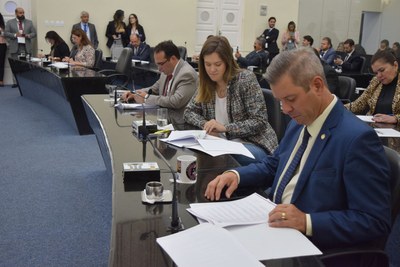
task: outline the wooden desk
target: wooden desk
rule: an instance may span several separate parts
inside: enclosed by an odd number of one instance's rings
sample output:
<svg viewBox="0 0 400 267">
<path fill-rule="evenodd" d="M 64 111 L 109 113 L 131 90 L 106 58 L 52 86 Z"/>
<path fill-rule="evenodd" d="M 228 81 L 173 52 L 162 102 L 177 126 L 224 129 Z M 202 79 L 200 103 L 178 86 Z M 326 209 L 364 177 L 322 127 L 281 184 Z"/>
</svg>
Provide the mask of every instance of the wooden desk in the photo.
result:
<svg viewBox="0 0 400 267">
<path fill-rule="evenodd" d="M 166 165 L 154 152 L 151 145 L 147 142 L 143 143 L 132 135 L 131 123 L 135 119 L 141 119 L 142 111 L 121 113 L 112 107 L 112 102 L 105 102 L 109 95 L 84 95 L 83 100 L 85 109 L 91 126 L 96 135 L 105 164 L 112 180 L 113 189 L 112 196 L 112 227 L 109 266 L 172 266 L 172 262 L 156 243 L 156 238 L 170 234 L 168 230 L 171 214 L 171 204 L 146 205 L 141 202 L 141 191 L 143 187 L 139 191 L 131 190 L 132 186 L 123 182 L 122 167 L 124 162 L 142 161 L 157 161 L 161 170 L 161 180 L 165 188 L 172 191 L 172 185 L 169 181 L 171 175 Z M 154 140 L 156 145 L 171 166 L 176 167 L 176 157 L 184 154 L 197 155 L 198 178 L 196 184 L 188 185 L 178 184 L 177 188 L 178 204 L 178 212 L 185 228 L 197 225 L 197 221 L 186 210 L 189 203 L 202 202 L 208 201 L 204 198 L 205 188 L 210 180 L 227 169 L 237 166 L 237 162 L 229 155 L 213 157 L 186 149 L 182 149 Z M 264 263 L 270 266 L 321 266 L 319 260 L 315 257 L 302 257 L 298 258 L 268 261 Z M 156 118 L 156 110 L 147 110 L 146 119 Z"/>
<path fill-rule="evenodd" d="M 59 70 L 55 68 L 47 67 L 43 67 L 41 62 L 37 63 L 30 62 L 9 58 L 10 65 L 17 82 L 21 96 L 27 97 L 37 102 L 46 106 L 60 115 L 75 129 L 82 135 L 93 133 L 85 115 L 81 99 L 81 95 L 86 94 L 103 94 L 107 92 L 105 88 L 105 76 L 87 68 L 71 68 L 64 70 Z"/>
</svg>

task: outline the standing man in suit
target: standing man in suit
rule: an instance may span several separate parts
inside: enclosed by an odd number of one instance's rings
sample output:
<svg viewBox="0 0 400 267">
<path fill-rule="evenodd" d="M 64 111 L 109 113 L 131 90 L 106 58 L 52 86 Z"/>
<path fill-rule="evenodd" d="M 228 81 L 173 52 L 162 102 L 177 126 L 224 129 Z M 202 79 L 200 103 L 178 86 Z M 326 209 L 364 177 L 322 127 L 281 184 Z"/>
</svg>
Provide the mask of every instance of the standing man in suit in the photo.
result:
<svg viewBox="0 0 400 267">
<path fill-rule="evenodd" d="M 255 66 L 261 69 L 265 70 L 267 65 L 268 59 L 268 52 L 264 51 L 265 41 L 266 40 L 262 37 L 258 37 L 254 42 L 254 50 L 244 57 L 243 58 L 239 51 L 236 52 L 235 55 L 238 65 L 239 63 L 240 68 L 246 68 L 249 66 Z"/>
<path fill-rule="evenodd" d="M 82 11 L 81 14 L 80 19 L 81 17 L 81 22 L 74 24 L 71 31 L 75 29 L 81 29 L 86 33 L 88 38 L 91 42 L 94 48 L 97 49 L 99 42 L 98 40 L 96 28 L 94 24 L 90 23 L 89 22 L 89 13 L 85 11 Z M 72 41 L 72 34 L 71 36 L 71 43 Z"/>
<path fill-rule="evenodd" d="M 136 92 L 129 92 L 123 95 L 122 99 L 126 101 L 133 100 L 138 103 L 143 103 L 168 108 L 170 120 L 174 125 L 183 125 L 184 123 L 183 113 L 186 106 L 196 91 L 197 87 L 198 76 L 196 72 L 187 62 L 180 58 L 180 54 L 176 45 L 171 41 L 163 41 L 154 48 L 154 60 L 161 74 L 159 80 L 150 87 L 135 91 Z"/>
<path fill-rule="evenodd" d="M 130 42 L 127 47 L 129 47 L 133 50 L 132 59 L 144 61 L 150 61 L 150 47 L 148 44 L 144 43 L 142 43 L 140 37 L 136 34 L 131 34 L 130 37 Z"/>
<path fill-rule="evenodd" d="M 10 53 L 12 57 L 16 57 L 22 53 L 28 54 L 32 54 L 32 39 L 36 37 L 36 31 L 31 20 L 26 19 L 24 13 L 25 15 L 24 9 L 18 6 L 15 10 L 15 14 L 16 18 L 9 20 L 6 24 L 4 33 L 9 43 Z"/>
<path fill-rule="evenodd" d="M 360 72 L 362 66 L 363 60 L 360 56 L 355 50 L 355 44 L 353 40 L 351 39 L 347 39 L 344 43 L 344 51 L 346 52 L 346 56 L 344 59 L 338 58 L 334 60 L 334 63 L 338 66 L 340 66 L 343 72 Z"/>
<path fill-rule="evenodd" d="M 332 66 L 334 65 L 334 61 L 336 53 L 333 47 L 332 46 L 332 42 L 330 38 L 328 37 L 324 37 L 321 42 L 319 53 L 320 53 L 320 57 L 323 61 Z"/>
<path fill-rule="evenodd" d="M 373 128 L 363 122 L 346 110 L 342 104 L 328 89 L 320 60 L 311 49 L 300 48 L 296 50 L 286 51 L 277 56 L 267 69 L 266 78 L 271 86 L 274 97 L 281 101 L 283 112 L 289 115 L 292 119 L 280 144 L 272 156 L 268 156 L 263 162 L 241 167 L 221 174 L 208 184 L 205 195 L 209 200 L 219 200 L 223 188 L 227 187 L 225 194 L 228 199 L 238 186 L 258 186 L 266 188 L 271 187 L 270 198 L 278 205 L 268 214 L 268 224 L 272 227 L 294 228 L 306 235 L 321 250 L 363 245 L 376 241 L 387 236 L 390 230 L 390 219 L 391 209 L 389 168 L 382 144 Z"/>
<path fill-rule="evenodd" d="M 274 57 L 278 54 L 279 54 L 279 49 L 277 44 L 277 40 L 279 35 L 279 30 L 275 28 L 276 21 L 276 17 L 270 17 L 268 20 L 269 28 L 265 30 L 261 36 L 262 37 L 266 38 L 265 48 L 269 53 L 269 62 L 271 62 Z"/>
</svg>

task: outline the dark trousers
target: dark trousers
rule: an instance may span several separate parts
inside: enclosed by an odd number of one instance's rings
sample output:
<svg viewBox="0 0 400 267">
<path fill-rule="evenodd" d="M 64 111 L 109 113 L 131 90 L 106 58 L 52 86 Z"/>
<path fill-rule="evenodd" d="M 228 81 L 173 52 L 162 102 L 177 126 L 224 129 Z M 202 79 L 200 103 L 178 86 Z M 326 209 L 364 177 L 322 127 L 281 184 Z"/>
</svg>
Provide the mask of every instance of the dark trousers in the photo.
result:
<svg viewBox="0 0 400 267">
<path fill-rule="evenodd" d="M 5 44 L 0 44 L 0 81 L 3 81 L 4 75 L 4 68 L 6 56 L 7 45 Z"/>
</svg>

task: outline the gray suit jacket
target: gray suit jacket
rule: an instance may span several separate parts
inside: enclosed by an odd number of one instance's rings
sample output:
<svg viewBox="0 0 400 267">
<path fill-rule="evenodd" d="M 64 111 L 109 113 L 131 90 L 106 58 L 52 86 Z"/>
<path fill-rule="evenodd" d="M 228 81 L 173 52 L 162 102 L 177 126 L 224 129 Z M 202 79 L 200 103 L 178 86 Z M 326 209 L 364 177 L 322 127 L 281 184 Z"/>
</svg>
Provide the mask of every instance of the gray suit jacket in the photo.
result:
<svg viewBox="0 0 400 267">
<path fill-rule="evenodd" d="M 16 35 L 18 31 L 18 20 L 16 19 L 11 19 L 6 23 L 5 30 L 5 36 L 9 43 L 10 54 L 14 54 L 18 52 L 18 41 Z M 32 54 L 32 44 L 31 40 L 36 37 L 36 31 L 31 20 L 25 19 L 23 22 L 23 32 L 25 35 L 25 44 L 26 52 L 30 54 Z"/>
<path fill-rule="evenodd" d="M 150 87 L 143 89 L 145 91 L 152 90 L 152 93 L 146 101 L 146 103 L 163 107 L 168 108 L 168 111 L 170 119 L 173 124 L 182 125 L 184 122 L 183 114 L 186 106 L 196 91 L 198 83 L 198 76 L 196 72 L 187 62 L 180 59 L 171 82 L 172 82 L 170 89 L 166 97 L 162 95 L 165 82 L 167 76 L 162 73 L 158 81 Z"/>
<path fill-rule="evenodd" d="M 88 23 L 90 36 L 90 40 L 94 48 L 97 49 L 99 42 L 98 40 L 96 28 L 94 24 L 90 23 Z M 81 26 L 81 22 L 78 23 L 73 25 L 72 30 L 77 29 L 82 29 Z M 72 43 L 72 39 L 71 37 L 71 41 Z"/>
</svg>

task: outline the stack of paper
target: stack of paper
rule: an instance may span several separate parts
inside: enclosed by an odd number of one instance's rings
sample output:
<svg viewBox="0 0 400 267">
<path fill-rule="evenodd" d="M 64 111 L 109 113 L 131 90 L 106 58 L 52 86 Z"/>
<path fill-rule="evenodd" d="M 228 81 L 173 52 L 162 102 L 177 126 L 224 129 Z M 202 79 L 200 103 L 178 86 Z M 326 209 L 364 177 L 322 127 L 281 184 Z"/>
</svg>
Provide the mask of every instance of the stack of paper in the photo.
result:
<svg viewBox="0 0 400 267">
<path fill-rule="evenodd" d="M 265 260 L 323 254 L 304 235 L 295 229 L 287 228 L 272 228 L 267 225 L 268 214 L 276 205 L 272 202 L 255 193 L 248 197 L 239 200 L 228 202 L 201 203 L 191 204 L 188 211 L 198 217 L 199 221 L 204 223 L 179 233 L 156 239 L 162 248 L 169 254 L 178 266 L 260 266 L 253 260 Z M 225 229 L 220 227 L 225 225 Z"/>
<path fill-rule="evenodd" d="M 188 130 L 184 131 L 173 131 L 168 138 L 162 139 L 160 140 L 179 147 L 185 147 L 203 152 L 208 154 L 214 157 L 217 156 L 227 154 L 238 154 L 246 156 L 254 159 L 254 157 L 251 153 L 242 143 L 238 142 L 231 141 L 221 138 L 209 135 L 203 130 Z"/>
</svg>

